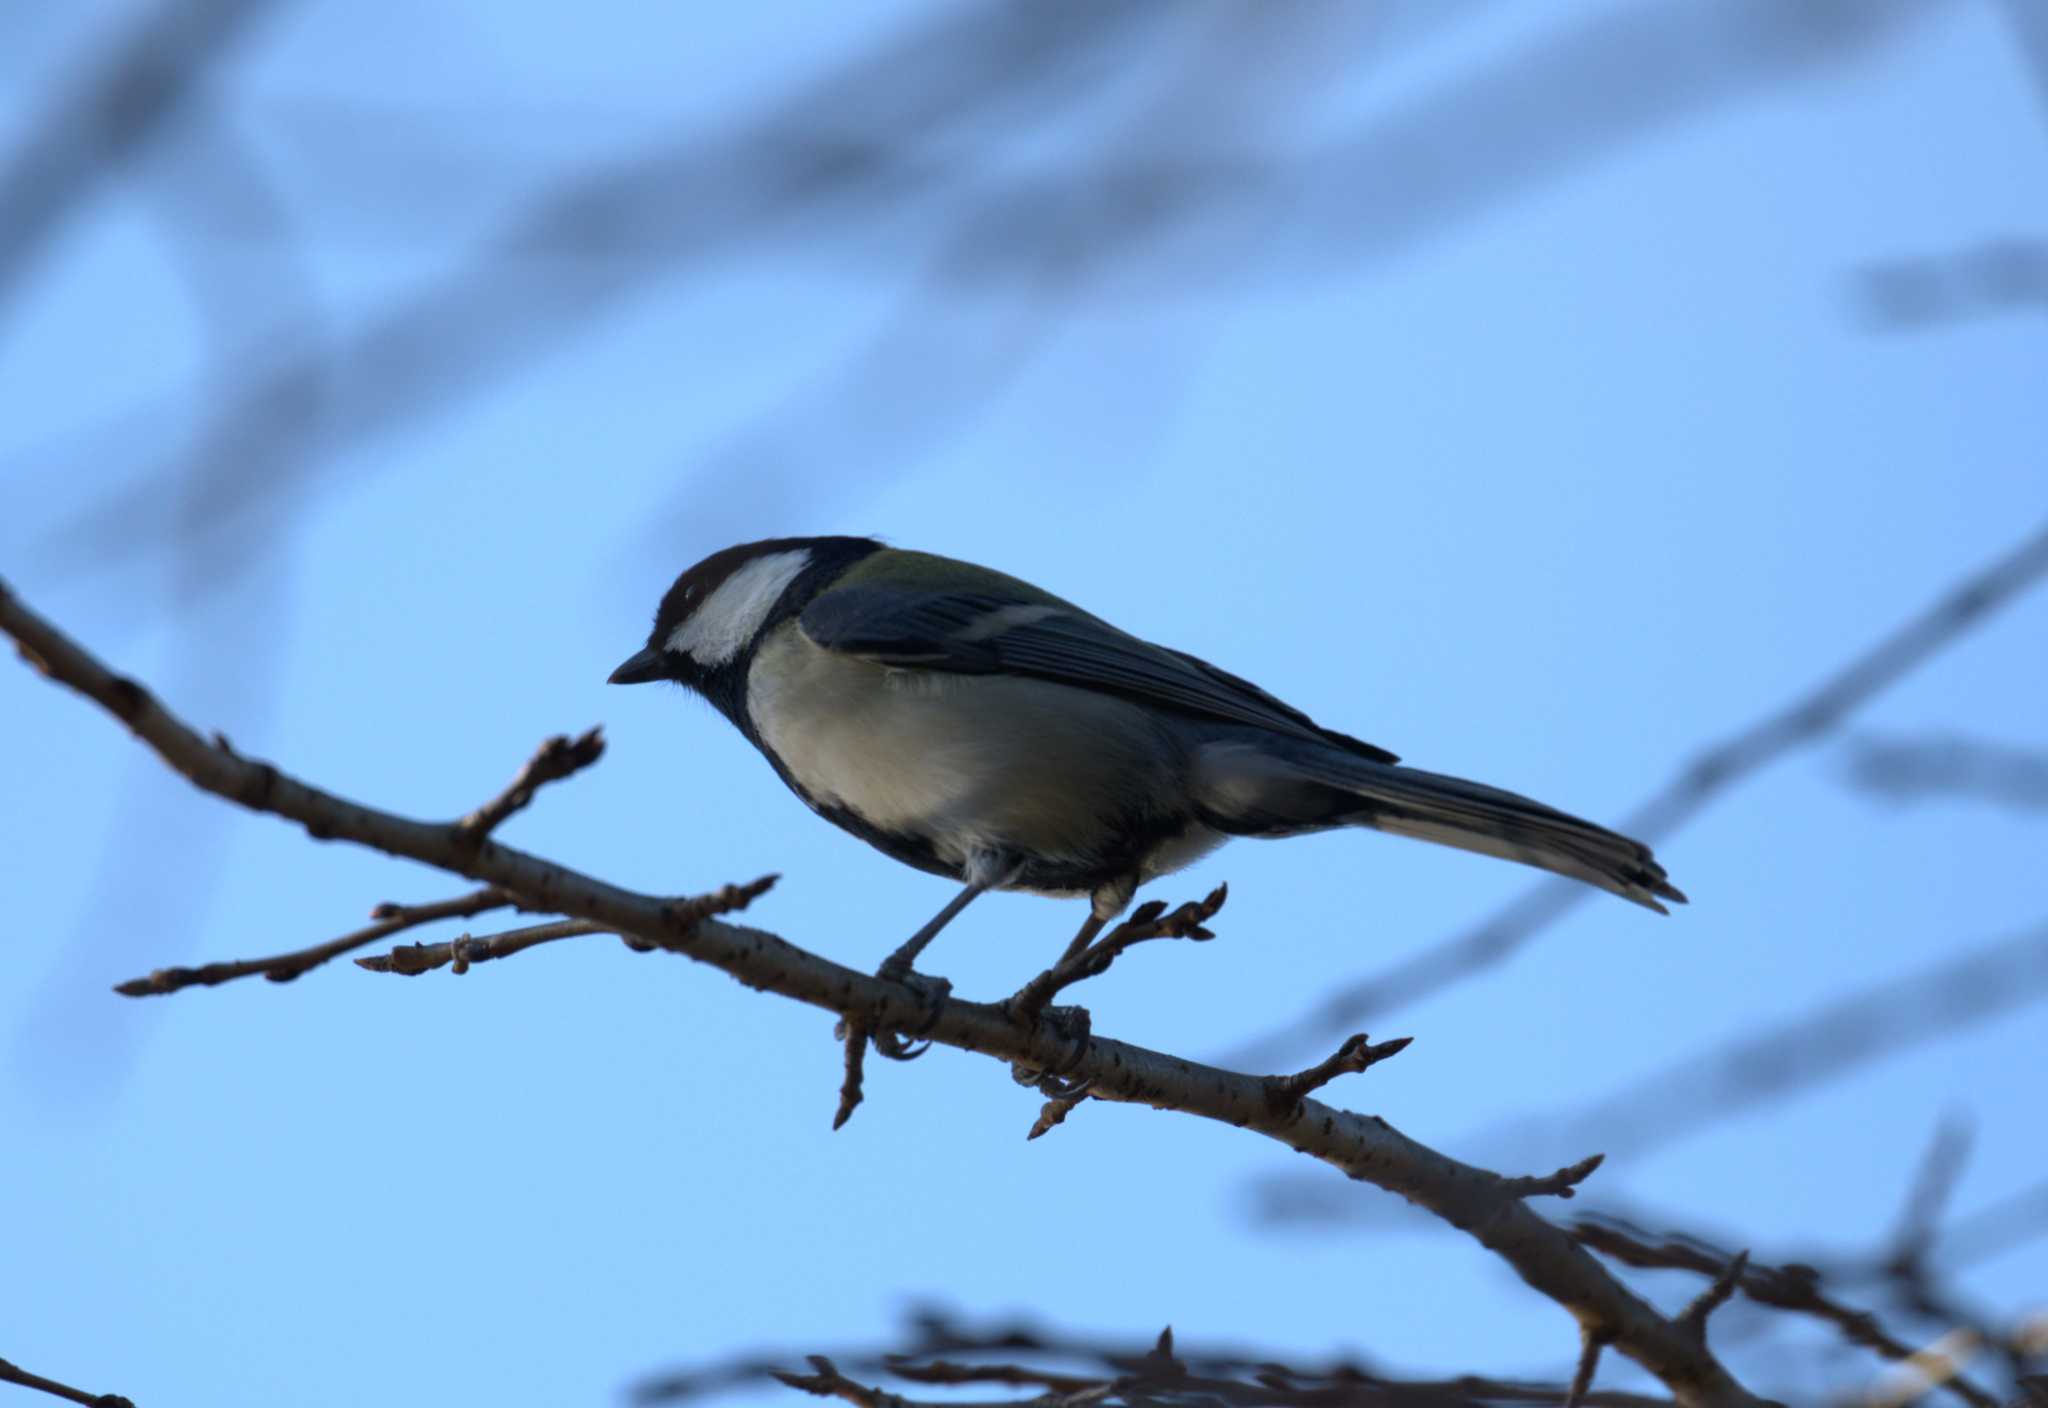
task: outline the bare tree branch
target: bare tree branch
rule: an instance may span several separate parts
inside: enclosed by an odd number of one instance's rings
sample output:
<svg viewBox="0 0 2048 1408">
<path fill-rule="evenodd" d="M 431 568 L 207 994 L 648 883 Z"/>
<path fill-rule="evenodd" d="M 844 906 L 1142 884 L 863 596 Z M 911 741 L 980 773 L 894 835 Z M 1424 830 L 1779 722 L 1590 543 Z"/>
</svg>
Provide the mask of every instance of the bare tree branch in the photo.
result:
<svg viewBox="0 0 2048 1408">
<path fill-rule="evenodd" d="M 196 967 L 170 967 L 118 984 L 113 991 L 128 996 L 162 995 L 196 985 L 213 985 L 258 973 L 275 982 L 291 981 L 307 971 L 341 955 L 407 929 L 450 918 L 465 918 L 514 904 L 513 898 L 494 888 L 487 888 L 448 900 L 411 906 L 382 903 L 371 912 L 375 924 L 323 943 L 266 958 L 210 963 Z"/>
<path fill-rule="evenodd" d="M 1088 1097 L 1085 1085 L 1068 1093 L 1055 1095 L 1047 1100 L 1026 1136 L 1027 1140 L 1035 1140 L 1062 1124 L 1070 1113 Z"/>
<path fill-rule="evenodd" d="M 1372 1045 L 1365 1033 L 1358 1033 L 1348 1038 L 1333 1055 L 1295 1075 L 1267 1078 L 1269 1096 L 1278 1107 L 1293 1110 L 1303 1098 L 1343 1074 L 1360 1073 L 1406 1049 L 1414 1040 L 1407 1036 Z"/>
<path fill-rule="evenodd" d="M 1683 1309 L 1677 1319 L 1679 1324 L 1695 1332 L 1704 1340 L 1708 1318 L 1733 1296 L 1749 1264 L 1751 1254 L 1744 1250 L 1735 1254 L 1711 1284 Z"/>
<path fill-rule="evenodd" d="M 444 943 L 401 945 L 387 953 L 356 958 L 356 965 L 368 971 L 416 977 L 452 963 L 455 974 L 464 974 L 473 964 L 504 958 L 540 944 L 573 937 L 615 932 L 607 927 L 584 919 L 558 920 L 479 937 L 465 934 Z"/>
<path fill-rule="evenodd" d="M 1138 906 L 1123 923 L 1078 951 L 1069 953 L 1014 993 L 1007 1004 L 1018 1023 L 1035 1023 L 1053 997 L 1072 985 L 1105 974 L 1118 957 L 1136 944 L 1162 938 L 1207 941 L 1215 936 L 1205 926 L 1221 909 L 1228 896 L 1228 885 L 1220 885 L 1201 901 L 1190 901 L 1169 912 L 1166 902 L 1154 900 Z"/>
<path fill-rule="evenodd" d="M 1658 843 L 1726 791 L 1802 747 L 1824 738 L 1858 709 L 2036 584 L 2048 570 L 2048 525 L 2020 544 L 1952 586 L 1925 609 L 1810 691 L 1723 740 L 1698 751 L 1666 786 L 1629 814 L 1619 830 Z M 1311 1012 L 1288 1021 L 1228 1058 L 1233 1065 L 1269 1065 L 1302 1040 L 1352 1027 L 1383 1012 L 1416 1001 L 1504 960 L 1593 892 L 1569 881 L 1550 881 L 1532 889 L 1477 926 L 1376 976 L 1340 989 Z"/>
<path fill-rule="evenodd" d="M 511 816 L 528 805 L 541 786 L 566 778 L 596 763 L 606 747 L 601 727 L 593 727 L 572 741 L 565 734 L 548 738 L 502 793 L 454 824 L 460 839 L 469 844 L 477 844 Z"/>
<path fill-rule="evenodd" d="M 480 937 L 464 934 L 444 943 L 400 945 L 386 954 L 357 958 L 357 965 L 369 971 L 416 976 L 451 964 L 456 975 L 466 973 L 472 964 L 506 958 L 544 943 L 575 937 L 618 933 L 614 927 L 588 920 L 574 919 L 552 921 Z M 770 874 L 747 884 L 729 884 L 704 896 L 673 902 L 669 909 L 674 924 L 684 931 L 707 917 L 741 910 L 772 887 L 779 877 Z M 621 936 L 628 947 L 642 953 L 655 947 L 627 934 Z"/>
<path fill-rule="evenodd" d="M 112 1393 L 95 1395 L 60 1382 L 31 1373 L 4 1359 L 0 1359 L 0 1382 L 9 1383 L 29 1388 L 91 1408 L 136 1408 L 127 1397 Z"/>
<path fill-rule="evenodd" d="M 1809 1266 L 1794 1264 L 1777 1267 L 1750 1265 L 1745 1256 L 1733 1258 L 1694 1239 L 1670 1235 L 1658 1239 L 1615 1218 L 1583 1217 L 1573 1222 L 1572 1233 L 1581 1243 L 1629 1266 L 1688 1270 L 1716 1278 L 1716 1287 L 1732 1268 L 1731 1284 L 1757 1303 L 1806 1314 L 1834 1326 L 1848 1342 L 1868 1348 L 1889 1360 L 1903 1363 L 1914 1359 L 1916 1351 L 1889 1333 L 1869 1313 L 1851 1308 L 1821 1292 L 1821 1274 Z M 1998 1408 L 1997 1398 L 1958 1374 L 1941 1385 L 1975 1408 Z M 1706 1304 L 1713 1288 L 1693 1305 Z"/>
<path fill-rule="evenodd" d="M 932 1041 L 1043 1071 L 1067 1067 L 1096 1097 L 1151 1105 L 1247 1128 L 1415 1202 L 1459 1228 L 1509 1263 L 1523 1279 L 1663 1381 L 1683 1405 L 1723 1408 L 1757 1403 L 1702 1344 L 1621 1284 L 1566 1233 L 1530 1211 L 1508 1181 L 1430 1150 L 1385 1123 L 1304 1099 L 1298 1112 L 1275 1113 L 1265 1081 L 1092 1036 L 1080 1049 L 1045 1022 L 1020 1026 L 1004 1005 L 951 1000 L 929 1016 L 921 994 L 842 966 L 763 931 L 690 915 L 677 903 L 625 890 L 487 838 L 469 845 L 450 826 L 413 820 L 354 803 L 209 742 L 164 709 L 143 685 L 112 673 L 0 584 L 0 625 L 37 669 L 108 710 L 169 765 L 202 789 L 248 808 L 296 822 L 317 837 L 342 839 L 469 877 L 512 894 L 522 907 L 591 921 L 719 968 L 747 984 L 881 1028 L 908 1029 L 928 1019 Z"/>
</svg>

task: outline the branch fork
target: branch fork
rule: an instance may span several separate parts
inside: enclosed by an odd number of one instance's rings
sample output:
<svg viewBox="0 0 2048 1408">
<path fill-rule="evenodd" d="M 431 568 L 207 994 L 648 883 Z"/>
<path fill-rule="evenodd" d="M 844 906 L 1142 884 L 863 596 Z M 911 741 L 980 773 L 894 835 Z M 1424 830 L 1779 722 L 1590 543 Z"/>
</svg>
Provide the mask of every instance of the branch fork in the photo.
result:
<svg viewBox="0 0 2048 1408">
<path fill-rule="evenodd" d="M 1360 1073 L 1406 1049 L 1414 1039 L 1405 1036 L 1373 1045 L 1366 1034 L 1358 1033 L 1348 1038 L 1330 1057 L 1297 1074 L 1265 1077 L 1267 1099 L 1275 1110 L 1287 1112 L 1297 1119 L 1303 1110 L 1306 1097 L 1342 1074 Z"/>
<path fill-rule="evenodd" d="M 1034 1026 L 1052 999 L 1066 988 L 1107 972 L 1116 959 L 1136 944 L 1161 938 L 1207 941 L 1215 936 L 1205 925 L 1219 912 L 1228 898 L 1228 885 L 1220 885 L 1202 900 L 1186 902 L 1169 913 L 1166 902 L 1155 900 L 1143 904 L 1113 930 L 1076 951 L 1072 951 L 1021 988 L 1003 1004 L 1014 1022 L 1023 1027 Z"/>
<path fill-rule="evenodd" d="M 601 726 L 595 726 L 573 739 L 564 734 L 547 738 L 502 793 L 452 824 L 452 832 L 459 845 L 476 848 L 500 825 L 530 804 L 542 786 L 567 778 L 597 763 L 606 748 Z"/>
</svg>

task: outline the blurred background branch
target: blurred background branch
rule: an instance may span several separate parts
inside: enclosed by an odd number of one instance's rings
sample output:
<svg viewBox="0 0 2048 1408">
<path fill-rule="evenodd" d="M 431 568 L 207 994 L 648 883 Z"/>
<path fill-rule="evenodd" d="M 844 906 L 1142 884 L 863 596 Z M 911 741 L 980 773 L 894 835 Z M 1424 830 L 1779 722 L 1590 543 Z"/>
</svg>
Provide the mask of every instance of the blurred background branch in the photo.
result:
<svg viewBox="0 0 2048 1408">
<path fill-rule="evenodd" d="M 56 84 L 43 112 L 26 123 L 29 139 L 17 143 L 12 157 L 0 166 L 0 262 L 0 314 L 4 314 L 92 193 L 154 145 L 179 139 L 178 125 L 195 90 L 275 5 L 273 0 L 160 0 L 84 54 L 76 72 Z"/>
<path fill-rule="evenodd" d="M 1812 689 L 1728 737 L 1697 750 L 1661 790 L 1629 812 L 1618 826 L 1624 833 L 1658 844 L 1722 795 L 1796 751 L 1824 741 L 1868 701 L 1982 624 L 1990 615 L 2037 584 L 2048 571 L 2048 527 L 2042 528 L 2014 549 L 1962 578 L 1922 611 Z M 1255 1069 L 1276 1064 L 1307 1042 L 1365 1023 L 1499 964 L 1587 898 L 1585 886 L 1546 881 L 1472 929 L 1404 961 L 1385 974 L 1346 984 L 1318 1002 L 1317 1010 L 1281 1025 L 1272 1035 L 1234 1051 L 1224 1064 Z"/>
<path fill-rule="evenodd" d="M 2048 752 L 1962 736 L 1882 737 L 1864 735 L 1848 742 L 1847 779 L 1852 788 L 1896 806 L 1946 799 L 1975 801 L 2022 811 L 2048 810 Z"/>
</svg>

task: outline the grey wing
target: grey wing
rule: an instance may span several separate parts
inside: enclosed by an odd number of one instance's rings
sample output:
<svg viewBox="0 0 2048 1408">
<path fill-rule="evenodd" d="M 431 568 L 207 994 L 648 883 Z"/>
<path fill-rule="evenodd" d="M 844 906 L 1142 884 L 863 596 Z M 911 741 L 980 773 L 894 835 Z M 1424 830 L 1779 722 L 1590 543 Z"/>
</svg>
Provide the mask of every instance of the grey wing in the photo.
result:
<svg viewBox="0 0 2048 1408">
<path fill-rule="evenodd" d="M 858 584 L 826 592 L 804 609 L 798 621 L 804 635 L 821 647 L 888 665 L 962 673 L 1005 673 L 1038 678 L 1140 701 L 1203 717 L 1255 726 L 1340 747 L 1378 762 L 1397 762 L 1394 754 L 1317 725 L 1309 717 L 1247 681 L 1186 654 L 1152 645 L 1067 605 L 978 592 L 932 593 Z"/>
</svg>

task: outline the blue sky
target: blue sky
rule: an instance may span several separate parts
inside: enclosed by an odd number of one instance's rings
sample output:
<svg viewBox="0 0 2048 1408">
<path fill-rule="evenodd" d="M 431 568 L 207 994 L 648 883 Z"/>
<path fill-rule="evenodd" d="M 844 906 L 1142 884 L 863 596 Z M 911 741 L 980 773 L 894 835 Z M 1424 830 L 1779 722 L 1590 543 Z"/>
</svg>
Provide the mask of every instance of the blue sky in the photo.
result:
<svg viewBox="0 0 2048 1408">
<path fill-rule="evenodd" d="M 781 871 L 754 920 L 846 963 L 873 964 L 949 892 L 813 819 L 713 711 L 673 691 L 604 689 L 674 572 L 731 540 L 854 531 L 998 566 L 1249 677 L 1348 733 L 1595 818 L 1618 818 L 1701 744 L 1791 698 L 2048 518 L 2041 310 L 1983 310 L 1905 331 L 1874 327 L 1860 271 L 2038 235 L 2048 221 L 2048 114 L 1996 5 L 1872 4 L 1867 32 L 1796 64 L 1626 53 L 1555 111 L 1506 80 L 1637 7 L 1392 6 L 1382 30 L 1335 11 L 1243 41 L 1216 9 L 1141 21 L 1128 71 L 932 131 L 900 198 L 767 217 L 705 256 L 677 233 L 720 214 L 682 184 L 664 223 L 602 248 L 487 248 L 512 214 L 565 179 L 746 129 L 755 114 L 937 9 L 337 6 L 310 0 L 255 24 L 203 88 L 205 111 L 256 174 L 241 187 L 160 157 L 105 175 L 11 294 L 0 329 L 0 570 L 21 594 L 194 721 L 312 780 L 400 812 L 455 816 L 499 788 L 543 735 L 605 723 L 609 756 L 508 826 L 507 839 L 635 887 L 683 893 Z M 638 1375 L 764 1341 L 803 1349 L 883 1338 L 911 1298 L 1131 1332 L 1254 1340 L 1308 1358 L 1347 1349 L 1411 1368 L 1555 1373 L 1571 1359 L 1573 1327 L 1474 1245 L 1397 1228 L 1279 1233 L 1250 1218 L 1255 1180 L 1291 1167 L 1275 1146 L 1187 1119 L 1094 1104 L 1026 1146 L 1039 1098 L 958 1052 L 873 1071 L 857 1118 L 829 1131 L 840 1069 L 828 1019 L 673 960 L 568 942 L 457 978 L 379 979 L 350 967 L 133 1003 L 107 988 L 154 966 L 286 949 L 355 927 L 375 901 L 435 899 L 460 885 L 227 809 L 193 792 L 74 700 L 19 670 L 0 682 L 13 757 L 0 822 L 15 957 L 0 978 L 0 1204 L 13 1210 L 0 1355 L 143 1403 L 610 1402 Z M 1508 964 L 1372 1024 L 1415 1047 L 1331 1094 L 1452 1155 L 1503 1161 L 1502 1126 L 1587 1105 L 1651 1070 L 2042 921 L 2042 816 L 1949 797 L 1891 807 L 1846 786 L 1847 753 L 1830 743 L 1791 757 L 1658 848 L 1694 905 L 1667 921 L 1597 898 Z M 1891 1225 L 1931 1131 L 1952 1115 L 1975 1126 L 1959 1212 L 2039 1180 L 2044 1012 L 2025 1007 L 1607 1166 L 1593 1188 L 1780 1255 L 1867 1245 Z M 1303 1014 L 1324 991 L 1433 944 L 1526 888 L 1520 869 L 1367 834 L 1231 845 L 1156 893 L 1233 889 L 1215 944 L 1139 950 L 1085 993 L 1099 1032 L 1208 1058 Z M 1251 194 L 1197 236 L 1019 266 L 1004 236 L 1045 213 L 1041 181 L 1127 149 L 1223 162 Z M 1856 731 L 2042 746 L 2048 594 L 2018 602 L 1859 713 Z M 322 413 L 283 404 L 294 456 L 218 438 L 208 417 L 304 349 L 370 325 L 482 267 L 495 327 L 425 320 L 459 349 L 420 373 L 489 368 L 394 415 L 377 397 L 413 375 L 389 341 L 341 365 Z M 0 151 L 17 152 L 56 86 L 134 11 L 103 4 L 0 20 Z M 1005 895 L 980 902 L 932 954 L 964 993 L 1005 993 L 1058 950 L 1075 907 Z M 2048 1242 L 1977 1262 L 1962 1283 L 1986 1305 L 2039 1308 Z M 175 491 L 195 459 L 253 469 L 192 506 Z M 827 89 L 794 141 L 865 132 Z M 1515 98 L 1446 133 L 1439 115 L 1495 90 Z M 1400 174 L 1398 199 L 1345 174 Z M 305 492 L 264 492 L 299 463 Z"/>
</svg>

